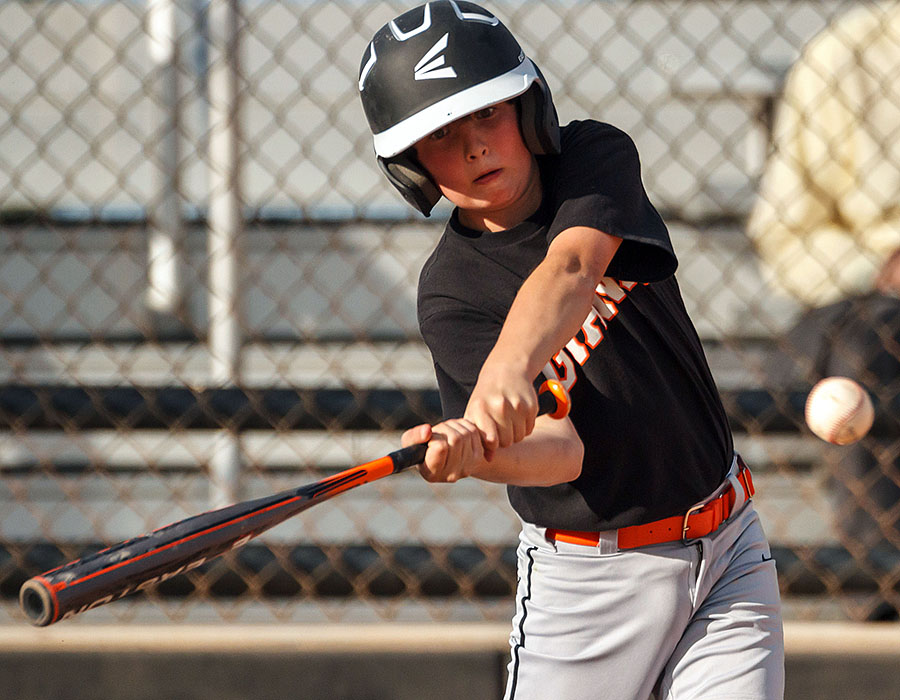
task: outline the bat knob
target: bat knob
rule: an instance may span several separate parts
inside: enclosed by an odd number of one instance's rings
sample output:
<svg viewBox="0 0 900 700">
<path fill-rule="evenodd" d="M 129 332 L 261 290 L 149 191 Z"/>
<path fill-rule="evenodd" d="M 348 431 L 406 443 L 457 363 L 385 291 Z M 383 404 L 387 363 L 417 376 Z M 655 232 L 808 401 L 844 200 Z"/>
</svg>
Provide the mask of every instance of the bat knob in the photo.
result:
<svg viewBox="0 0 900 700">
<path fill-rule="evenodd" d="M 54 603 L 52 596 L 46 587 L 38 579 L 30 579 L 21 587 L 19 595 L 20 605 L 31 623 L 36 626 L 46 626 L 52 622 Z"/>
<path fill-rule="evenodd" d="M 540 413 L 545 413 L 555 419 L 560 419 L 567 416 L 571 407 L 571 400 L 565 388 L 558 380 L 548 379 L 540 386 L 538 393 L 539 395 L 539 401 L 541 408 Z M 548 406 L 547 410 L 543 409 Z"/>
</svg>

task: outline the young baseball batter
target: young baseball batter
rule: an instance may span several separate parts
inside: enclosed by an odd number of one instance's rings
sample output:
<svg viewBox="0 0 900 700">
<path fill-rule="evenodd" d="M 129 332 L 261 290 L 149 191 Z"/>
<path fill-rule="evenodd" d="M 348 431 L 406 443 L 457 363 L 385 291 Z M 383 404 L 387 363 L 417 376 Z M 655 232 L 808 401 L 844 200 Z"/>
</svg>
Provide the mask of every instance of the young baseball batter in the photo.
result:
<svg viewBox="0 0 900 700">
<path fill-rule="evenodd" d="M 597 121 L 572 122 L 560 129 L 547 83 L 508 30 L 490 11 L 466 1 L 438 0 L 408 11 L 382 27 L 365 50 L 358 86 L 382 170 L 406 199 L 426 216 L 442 195 L 456 205 L 442 238 L 420 274 L 418 309 L 421 332 L 432 353 L 446 421 L 406 431 L 403 444 L 430 441 L 422 476 L 431 481 L 453 481 L 469 476 L 508 484 L 509 498 L 521 521 L 518 593 L 506 698 L 542 700 L 679 698 L 768 699 L 783 697 L 783 648 L 780 606 L 774 563 L 750 498 L 754 494 L 750 473 L 734 452 L 728 423 L 697 335 L 684 308 L 674 274 L 677 263 L 666 227 L 643 190 L 637 153 L 630 137 L 614 127 Z M 569 419 L 536 418 L 534 383 L 540 374 L 560 379 L 570 392 L 573 406 Z"/>
</svg>

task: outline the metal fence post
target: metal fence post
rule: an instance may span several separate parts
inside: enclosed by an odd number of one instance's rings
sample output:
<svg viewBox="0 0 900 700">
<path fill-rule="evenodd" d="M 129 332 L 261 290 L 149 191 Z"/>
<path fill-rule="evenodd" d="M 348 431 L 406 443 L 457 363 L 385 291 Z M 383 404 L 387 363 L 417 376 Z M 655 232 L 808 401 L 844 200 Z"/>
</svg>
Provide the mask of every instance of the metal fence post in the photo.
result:
<svg viewBox="0 0 900 700">
<path fill-rule="evenodd" d="M 209 86 L 209 136 L 208 159 L 209 197 L 208 230 L 208 280 L 210 373 L 212 383 L 219 386 L 239 386 L 241 370 L 241 308 L 239 264 L 243 226 L 241 207 L 239 146 L 239 100 L 238 77 L 239 13 L 237 0 L 211 0 L 209 7 L 210 63 Z M 212 506 L 220 506 L 237 500 L 241 466 L 240 438 L 237 432 L 226 427 L 220 439 L 216 441 L 210 463 L 210 500 Z"/>
<path fill-rule="evenodd" d="M 151 129 L 157 172 L 156 190 L 148 205 L 148 288 L 146 292 L 146 305 L 158 330 L 164 330 L 186 323 L 183 280 L 184 230 L 180 189 L 179 123 L 180 119 L 178 69 L 179 46 L 178 13 L 179 0 L 149 0 L 147 29 L 149 38 L 150 55 L 155 68 L 151 85 L 153 118 Z"/>
</svg>

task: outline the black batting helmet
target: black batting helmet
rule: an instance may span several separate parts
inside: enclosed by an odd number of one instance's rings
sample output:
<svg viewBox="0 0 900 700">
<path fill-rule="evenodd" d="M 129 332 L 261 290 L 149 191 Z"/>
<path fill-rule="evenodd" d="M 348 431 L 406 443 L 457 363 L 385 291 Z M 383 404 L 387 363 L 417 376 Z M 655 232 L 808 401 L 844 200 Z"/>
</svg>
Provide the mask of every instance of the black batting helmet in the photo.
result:
<svg viewBox="0 0 900 700">
<path fill-rule="evenodd" d="M 559 153 L 559 125 L 550 92 L 537 66 L 525 55 L 517 41 L 497 17 L 478 5 L 462 0 L 437 0 L 417 7 L 399 16 L 378 30 L 363 55 L 359 76 L 359 89 L 364 110 L 373 134 L 378 163 L 390 181 L 413 206 L 427 216 L 442 195 L 410 149 L 413 144 L 446 124 L 491 105 L 519 96 L 521 130 L 526 145 L 535 154 Z"/>
</svg>

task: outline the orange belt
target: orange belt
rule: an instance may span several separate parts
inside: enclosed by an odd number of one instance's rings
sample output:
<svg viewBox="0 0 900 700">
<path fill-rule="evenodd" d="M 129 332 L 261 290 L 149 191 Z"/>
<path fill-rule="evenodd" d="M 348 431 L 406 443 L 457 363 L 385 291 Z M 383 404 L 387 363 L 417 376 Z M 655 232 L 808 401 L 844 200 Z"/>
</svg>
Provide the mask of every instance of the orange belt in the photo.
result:
<svg viewBox="0 0 900 700">
<path fill-rule="evenodd" d="M 654 544 L 704 537 L 715 531 L 730 515 L 737 498 L 732 484 L 719 496 L 707 503 L 693 507 L 684 514 L 666 518 L 645 524 L 617 529 L 617 545 L 619 549 L 631 549 Z M 598 546 L 602 533 L 547 529 L 547 539 L 588 546 Z M 737 479 L 743 487 L 746 501 L 751 499 L 755 492 L 749 468 L 738 457 L 739 471 Z"/>
</svg>

